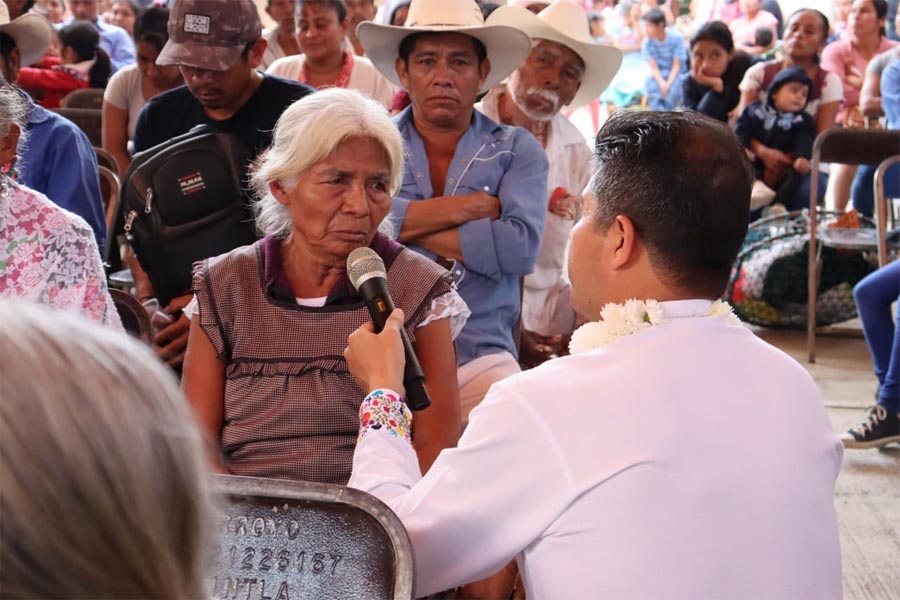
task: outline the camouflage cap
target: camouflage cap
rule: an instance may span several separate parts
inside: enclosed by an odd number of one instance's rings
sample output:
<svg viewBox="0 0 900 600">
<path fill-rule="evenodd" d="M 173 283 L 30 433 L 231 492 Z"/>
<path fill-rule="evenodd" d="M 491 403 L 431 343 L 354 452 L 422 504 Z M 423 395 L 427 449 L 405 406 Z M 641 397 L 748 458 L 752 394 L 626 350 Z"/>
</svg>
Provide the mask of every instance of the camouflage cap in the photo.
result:
<svg viewBox="0 0 900 600">
<path fill-rule="evenodd" d="M 176 0 L 169 17 L 168 24 L 169 39 L 156 60 L 157 65 L 183 65 L 218 71 L 227 70 L 239 60 L 246 44 L 259 38 L 263 32 L 256 4 L 253 0 Z"/>
</svg>

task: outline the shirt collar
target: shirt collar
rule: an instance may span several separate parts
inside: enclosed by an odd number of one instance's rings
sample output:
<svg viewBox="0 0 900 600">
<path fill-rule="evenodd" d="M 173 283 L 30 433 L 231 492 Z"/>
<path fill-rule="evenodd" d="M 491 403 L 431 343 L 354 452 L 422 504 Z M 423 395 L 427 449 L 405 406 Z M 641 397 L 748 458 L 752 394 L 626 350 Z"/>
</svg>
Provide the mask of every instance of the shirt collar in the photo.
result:
<svg viewBox="0 0 900 600">
<path fill-rule="evenodd" d="M 260 243 L 263 267 L 263 275 L 266 293 L 274 300 L 296 306 L 296 301 L 286 274 L 283 269 L 282 254 L 282 240 L 268 235 Z M 345 272 L 329 292 L 324 306 L 337 306 L 354 304 L 360 302 L 361 298 L 353 287 Z M 384 261 L 388 271 L 394 259 L 403 249 L 402 245 L 378 231 L 369 245 Z"/>
<path fill-rule="evenodd" d="M 22 90 L 16 87 L 17 92 L 23 97 L 27 105 L 27 111 L 28 125 L 36 125 L 47 121 L 50 117 L 49 112 L 41 106 L 34 103 L 30 96 Z"/>
</svg>

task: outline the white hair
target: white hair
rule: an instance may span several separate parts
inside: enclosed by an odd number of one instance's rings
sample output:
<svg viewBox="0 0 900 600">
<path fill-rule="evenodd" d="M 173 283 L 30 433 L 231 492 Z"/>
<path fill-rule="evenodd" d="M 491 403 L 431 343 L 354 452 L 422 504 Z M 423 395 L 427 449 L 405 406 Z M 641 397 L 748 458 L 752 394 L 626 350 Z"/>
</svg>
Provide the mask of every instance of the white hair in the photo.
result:
<svg viewBox="0 0 900 600">
<path fill-rule="evenodd" d="M 272 145 L 260 158 L 253 170 L 251 183 L 256 195 L 254 206 L 257 228 L 262 234 L 284 239 L 290 235 L 292 224 L 289 208 L 276 200 L 270 192 L 269 183 L 278 182 L 287 188 L 292 187 L 303 173 L 332 154 L 343 141 L 352 138 L 371 138 L 382 146 L 389 160 L 391 173 L 390 193 L 393 197 L 402 184 L 403 168 L 403 140 L 385 108 L 380 103 L 351 89 L 329 88 L 309 95 L 294 103 L 284 111 L 275 126 Z"/>
<path fill-rule="evenodd" d="M 123 334 L 96 327 L 71 315 L 19 301 L 1 300 L 0 305 L 0 421 L 0 500 L 3 534 L 0 538 L 0 595 L 5 597 L 128 598 L 197 598 L 206 596 L 202 576 L 212 539 L 215 509 L 207 480 L 207 470 L 200 432 L 173 375 L 148 349 Z"/>
<path fill-rule="evenodd" d="M 2 79 L 2 75 L 0 75 L 0 139 L 7 138 L 13 125 L 17 126 L 20 135 L 19 140 L 19 146 L 23 148 L 26 137 L 26 128 L 28 120 L 28 106 L 25 99 L 22 96 L 13 86 Z"/>
</svg>

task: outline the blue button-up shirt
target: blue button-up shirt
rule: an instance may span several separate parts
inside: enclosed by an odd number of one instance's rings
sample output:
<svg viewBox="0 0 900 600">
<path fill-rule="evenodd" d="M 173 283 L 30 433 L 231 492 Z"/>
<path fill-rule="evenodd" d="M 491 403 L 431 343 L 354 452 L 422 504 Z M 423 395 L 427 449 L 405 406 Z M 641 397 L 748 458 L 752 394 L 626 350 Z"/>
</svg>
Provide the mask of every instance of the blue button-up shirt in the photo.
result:
<svg viewBox="0 0 900 600">
<path fill-rule="evenodd" d="M 475 110 L 471 125 L 459 142 L 447 173 L 444 190 L 436 193 L 432 188 L 424 143 L 414 126 L 411 106 L 394 119 L 407 146 L 403 186 L 392 203 L 390 218 L 399 232 L 410 202 L 441 196 L 463 195 L 479 190 L 500 198 L 501 219 L 478 219 L 459 226 L 459 241 L 463 258 L 451 271 L 459 291 L 472 313 L 457 340 L 458 364 L 462 365 L 481 356 L 506 351 L 517 356 L 512 333 L 520 314 L 521 302 L 520 278 L 532 272 L 540 246 L 546 211 L 548 162 L 538 141 L 524 129 L 499 124 Z M 409 243 L 410 248 L 434 259 L 436 254 Z"/>
<path fill-rule="evenodd" d="M 98 167 L 95 151 L 86 135 L 71 121 L 32 102 L 28 96 L 22 93 L 29 105 L 26 130 L 27 138 L 18 148 L 21 158 L 21 182 L 46 196 L 57 205 L 84 218 L 94 231 L 98 246 L 102 251 L 106 234 L 105 215 L 99 182 Z"/>
</svg>

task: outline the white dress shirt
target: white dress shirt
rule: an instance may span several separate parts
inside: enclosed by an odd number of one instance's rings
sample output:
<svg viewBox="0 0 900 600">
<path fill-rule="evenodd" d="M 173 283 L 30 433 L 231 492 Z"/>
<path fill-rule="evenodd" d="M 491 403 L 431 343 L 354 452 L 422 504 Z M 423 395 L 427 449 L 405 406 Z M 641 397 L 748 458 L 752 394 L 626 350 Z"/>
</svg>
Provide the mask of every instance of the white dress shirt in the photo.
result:
<svg viewBox="0 0 900 600">
<path fill-rule="evenodd" d="M 388 503 L 406 526 L 415 549 L 418 596 L 428 594 L 490 575 L 516 556 L 529 598 L 692 599 L 832 599 L 842 595 L 841 560 L 833 497 L 843 449 L 831 428 L 816 386 L 802 366 L 743 327 L 718 317 L 708 317 L 708 300 L 663 303 L 667 321 L 588 352 L 558 359 L 495 384 L 476 410 L 457 448 L 444 450 L 423 479 L 410 444 L 384 430 L 364 430 L 356 450 L 349 486 L 367 491 Z"/>
</svg>

